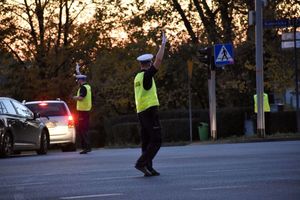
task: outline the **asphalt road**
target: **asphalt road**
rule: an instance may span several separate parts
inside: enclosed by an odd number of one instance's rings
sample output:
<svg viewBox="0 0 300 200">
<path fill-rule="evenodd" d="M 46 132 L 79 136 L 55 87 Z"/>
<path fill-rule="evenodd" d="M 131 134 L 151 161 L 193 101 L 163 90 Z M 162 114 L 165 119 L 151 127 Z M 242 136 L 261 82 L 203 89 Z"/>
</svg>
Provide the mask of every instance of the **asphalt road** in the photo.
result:
<svg viewBox="0 0 300 200">
<path fill-rule="evenodd" d="M 139 148 L 129 149 L 98 149 L 86 155 L 81 155 L 77 152 L 64 153 L 57 151 L 51 151 L 47 156 L 39 156 L 31 152 L 6 159 L 0 159 L 0 200 L 33 200 L 37 199 L 46 200 L 62 200 L 75 199 L 92 200 L 96 199 L 105 200 L 209 200 L 227 199 L 232 200 L 280 200 L 300 200 L 300 141 L 285 141 L 283 142 L 268 142 L 233 144 L 195 144 L 186 146 L 170 147 L 162 147 L 155 160 L 154 167 L 161 172 L 161 176 L 155 177 L 143 177 L 133 166 L 140 152 Z"/>
</svg>

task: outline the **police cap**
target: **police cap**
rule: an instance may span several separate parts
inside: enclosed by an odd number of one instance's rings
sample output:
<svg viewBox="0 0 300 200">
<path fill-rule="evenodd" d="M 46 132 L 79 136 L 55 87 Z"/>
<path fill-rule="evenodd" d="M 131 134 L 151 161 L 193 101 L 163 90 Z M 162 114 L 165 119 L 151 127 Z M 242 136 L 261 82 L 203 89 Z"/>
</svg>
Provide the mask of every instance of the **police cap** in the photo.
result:
<svg viewBox="0 0 300 200">
<path fill-rule="evenodd" d="M 76 75 L 76 79 L 78 80 L 81 79 L 79 80 L 84 80 L 88 77 L 85 75 L 79 74 L 81 75 Z"/>
<path fill-rule="evenodd" d="M 139 55 L 141 56 L 137 57 L 137 60 L 143 63 L 144 62 L 150 62 L 152 60 L 153 56 L 152 54 L 142 54 L 144 55 Z"/>
</svg>

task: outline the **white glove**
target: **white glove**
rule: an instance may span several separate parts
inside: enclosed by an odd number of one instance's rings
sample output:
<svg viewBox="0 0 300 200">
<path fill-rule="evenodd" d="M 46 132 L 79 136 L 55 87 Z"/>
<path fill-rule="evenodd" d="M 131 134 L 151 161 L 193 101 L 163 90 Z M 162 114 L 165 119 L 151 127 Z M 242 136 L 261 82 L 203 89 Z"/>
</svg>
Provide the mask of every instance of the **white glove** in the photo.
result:
<svg viewBox="0 0 300 200">
<path fill-rule="evenodd" d="M 167 41 L 167 39 L 165 35 L 164 31 L 162 31 L 162 44 L 165 45 Z"/>
<path fill-rule="evenodd" d="M 77 75 L 81 75 L 80 71 L 80 67 L 78 63 L 76 63 L 76 73 Z"/>
</svg>

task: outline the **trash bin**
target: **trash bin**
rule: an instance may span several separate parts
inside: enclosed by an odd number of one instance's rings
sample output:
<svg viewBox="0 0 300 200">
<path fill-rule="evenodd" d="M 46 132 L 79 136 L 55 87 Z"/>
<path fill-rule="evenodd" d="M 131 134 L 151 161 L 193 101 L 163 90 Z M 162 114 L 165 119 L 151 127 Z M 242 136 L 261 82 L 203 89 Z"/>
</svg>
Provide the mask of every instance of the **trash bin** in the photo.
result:
<svg viewBox="0 0 300 200">
<path fill-rule="evenodd" d="M 254 134 L 254 129 L 253 120 L 251 119 L 247 119 L 244 121 L 244 125 L 245 135 L 248 136 L 253 136 Z"/>
<path fill-rule="evenodd" d="M 199 137 L 200 141 L 204 141 L 208 140 L 208 124 L 204 122 L 201 122 L 199 127 L 198 128 Z"/>
</svg>

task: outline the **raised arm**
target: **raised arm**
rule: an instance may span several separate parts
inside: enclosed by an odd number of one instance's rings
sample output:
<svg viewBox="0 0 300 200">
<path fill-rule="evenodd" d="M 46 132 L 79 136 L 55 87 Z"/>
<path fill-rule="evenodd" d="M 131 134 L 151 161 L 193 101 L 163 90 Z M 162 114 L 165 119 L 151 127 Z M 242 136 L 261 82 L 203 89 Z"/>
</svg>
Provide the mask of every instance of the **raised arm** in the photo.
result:
<svg viewBox="0 0 300 200">
<path fill-rule="evenodd" d="M 76 69 L 75 67 L 76 71 L 76 75 L 81 75 L 80 68 L 80 67 L 79 63 L 76 63 Z"/>
<path fill-rule="evenodd" d="M 162 60 L 164 55 L 165 45 L 167 41 L 167 39 L 164 32 L 162 32 L 162 43 L 160 48 L 156 56 L 155 60 L 153 64 L 156 69 L 158 69 L 162 62 Z"/>
</svg>

